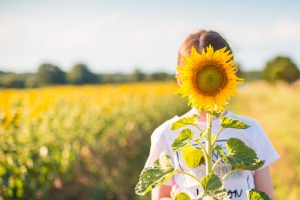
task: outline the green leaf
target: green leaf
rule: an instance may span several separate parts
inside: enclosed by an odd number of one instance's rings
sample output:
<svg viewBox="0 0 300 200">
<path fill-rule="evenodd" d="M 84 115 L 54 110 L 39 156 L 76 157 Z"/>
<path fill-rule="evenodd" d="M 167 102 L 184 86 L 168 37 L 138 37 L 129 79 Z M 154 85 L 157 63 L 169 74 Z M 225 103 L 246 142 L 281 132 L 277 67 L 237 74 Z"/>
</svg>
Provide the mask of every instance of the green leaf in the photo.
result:
<svg viewBox="0 0 300 200">
<path fill-rule="evenodd" d="M 247 194 L 248 200 L 271 200 L 266 193 L 265 193 L 261 191 L 259 191 L 255 189 L 252 189 L 248 191 L 248 196 Z"/>
<path fill-rule="evenodd" d="M 221 117 L 220 119 L 220 123 L 223 128 L 231 128 L 242 129 L 246 129 L 250 127 L 250 126 L 239 120 L 237 120 L 227 117 Z"/>
<path fill-rule="evenodd" d="M 200 149 L 196 148 L 193 146 L 190 145 L 185 147 L 182 153 L 182 156 L 186 164 L 189 168 L 193 168 L 205 162 L 204 156 L 202 151 Z"/>
<path fill-rule="evenodd" d="M 201 107 L 203 108 L 198 109 L 204 112 L 208 113 L 216 117 L 219 117 L 223 112 L 222 110 L 222 112 L 214 110 L 212 111 L 211 112 L 209 107 L 205 108 Z"/>
<path fill-rule="evenodd" d="M 224 190 L 218 190 L 214 192 L 216 193 L 212 196 L 216 199 L 221 200 L 230 200 L 230 197 L 229 197 L 227 192 L 226 189 L 222 189 Z"/>
<path fill-rule="evenodd" d="M 176 130 L 184 126 L 189 125 L 195 125 L 196 121 L 199 119 L 199 115 L 195 114 L 191 117 L 185 118 L 180 119 L 172 124 L 170 128 L 172 130 Z"/>
<path fill-rule="evenodd" d="M 222 160 L 223 161 L 231 165 L 231 170 L 241 169 L 242 170 L 255 170 L 261 167 L 264 163 L 264 161 L 259 160 L 254 150 L 247 146 L 242 140 L 235 138 L 231 138 L 227 141 L 226 146 L 229 152 L 226 155 L 220 146 L 216 146 L 215 149 L 219 154 Z"/>
<path fill-rule="evenodd" d="M 210 173 L 204 177 L 201 181 L 201 184 L 203 188 L 204 192 L 201 198 L 199 198 L 204 200 L 207 199 L 227 200 L 227 199 L 229 200 L 229 195 L 228 197 L 226 189 L 223 188 L 223 183 L 221 178 L 215 174 L 214 173 Z"/>
<path fill-rule="evenodd" d="M 226 190 L 224 189 L 222 190 L 213 191 L 215 192 L 212 194 L 205 193 L 198 199 L 196 200 L 230 200 L 230 197 L 228 195 Z"/>
<path fill-rule="evenodd" d="M 176 173 L 176 169 L 174 169 L 171 163 L 171 161 L 170 156 L 166 155 L 167 154 L 163 151 L 160 155 L 159 159 L 157 159 L 151 167 L 145 168 L 141 172 L 139 181 L 136 186 L 135 189 L 136 194 L 140 195 L 144 195 L 151 190 L 157 186 L 158 186 L 166 182 Z"/>
<path fill-rule="evenodd" d="M 0 177 L 1 177 L 6 174 L 7 171 L 5 167 L 1 166 L 0 167 Z"/>
<path fill-rule="evenodd" d="M 193 131 L 189 129 L 185 129 L 180 132 L 180 133 L 175 139 L 171 145 L 172 147 L 172 151 L 175 152 L 182 150 L 185 146 L 189 145 L 193 139 L 193 135 L 194 135 Z"/>
<path fill-rule="evenodd" d="M 220 189 L 223 185 L 222 180 L 220 177 L 213 173 L 210 173 L 204 177 L 203 178 L 201 181 L 201 184 L 204 190 L 204 192 L 208 192 Z"/>
<path fill-rule="evenodd" d="M 175 197 L 174 200 L 192 200 L 187 193 L 183 192 L 178 193 Z"/>
</svg>

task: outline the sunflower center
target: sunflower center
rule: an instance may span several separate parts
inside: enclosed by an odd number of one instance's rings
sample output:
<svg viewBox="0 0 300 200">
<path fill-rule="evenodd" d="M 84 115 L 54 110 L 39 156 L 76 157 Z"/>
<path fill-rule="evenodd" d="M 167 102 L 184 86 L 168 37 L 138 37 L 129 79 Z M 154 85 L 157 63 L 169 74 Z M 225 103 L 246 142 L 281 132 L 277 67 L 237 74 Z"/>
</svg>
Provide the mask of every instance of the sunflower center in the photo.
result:
<svg viewBox="0 0 300 200">
<path fill-rule="evenodd" d="M 201 92 L 207 95 L 212 95 L 219 91 L 221 89 L 222 89 L 226 81 L 225 73 L 222 69 L 217 66 L 212 65 L 208 65 L 199 70 L 196 76 L 196 83 L 198 87 Z"/>
</svg>

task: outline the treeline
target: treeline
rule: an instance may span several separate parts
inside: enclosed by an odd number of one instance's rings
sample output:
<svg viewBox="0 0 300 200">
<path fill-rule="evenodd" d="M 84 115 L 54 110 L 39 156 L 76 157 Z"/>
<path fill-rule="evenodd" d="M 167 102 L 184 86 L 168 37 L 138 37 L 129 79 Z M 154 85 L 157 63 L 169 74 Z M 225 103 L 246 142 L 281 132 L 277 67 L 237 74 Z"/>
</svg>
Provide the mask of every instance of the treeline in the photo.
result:
<svg viewBox="0 0 300 200">
<path fill-rule="evenodd" d="M 158 72 L 147 74 L 137 69 L 129 74 L 115 73 L 117 74 L 97 74 L 90 71 L 88 67 L 84 64 L 77 64 L 68 72 L 63 71 L 57 66 L 48 63 L 40 65 L 36 73 L 27 73 L 19 74 L 8 72 L 4 72 L 0 71 L 0 87 L 5 88 L 32 88 L 45 86 L 52 85 L 61 85 L 66 84 L 73 85 L 96 84 L 129 83 L 127 82 L 154 81 L 161 81 L 174 80 L 174 75 L 163 72 Z"/>
<path fill-rule="evenodd" d="M 8 72 L 4 72 L 0 71 L 0 87 L 5 88 L 29 88 L 40 87 L 50 85 L 56 85 L 69 84 L 73 85 L 94 84 L 112 84 L 135 82 L 167 81 L 174 80 L 174 74 L 170 74 L 163 72 L 145 73 L 137 69 L 133 72 L 129 74 L 115 73 L 117 74 L 96 74 L 90 71 L 88 67 L 84 64 L 75 64 L 69 72 L 65 72 L 58 67 L 49 63 L 45 63 L 38 67 L 37 73 L 27 73 L 19 74 Z M 275 82 L 276 80 L 280 80 L 292 83 L 300 78 L 300 72 L 296 65 L 289 57 L 278 56 L 266 63 L 264 69 L 261 71 L 245 71 L 239 67 L 238 76 L 243 78 L 247 81 L 251 81 L 261 79 L 271 82 Z"/>
</svg>

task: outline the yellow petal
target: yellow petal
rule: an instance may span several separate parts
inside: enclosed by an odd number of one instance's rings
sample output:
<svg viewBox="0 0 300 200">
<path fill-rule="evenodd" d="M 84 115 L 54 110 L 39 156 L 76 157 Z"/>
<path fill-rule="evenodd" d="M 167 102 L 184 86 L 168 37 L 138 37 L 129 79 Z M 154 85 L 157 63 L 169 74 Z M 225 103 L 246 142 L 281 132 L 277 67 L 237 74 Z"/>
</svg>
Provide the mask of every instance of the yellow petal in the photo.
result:
<svg viewBox="0 0 300 200">
<path fill-rule="evenodd" d="M 237 66 L 232 58 L 233 54 L 232 55 L 228 49 L 227 51 L 225 47 L 219 50 L 215 51 L 210 44 L 206 49 L 202 49 L 201 54 L 199 54 L 195 48 L 191 49 L 191 57 L 182 56 L 186 65 L 184 66 L 178 66 L 176 70 L 180 73 L 176 77 L 180 79 L 182 83 L 181 87 L 177 91 L 182 96 L 187 96 L 189 105 L 197 107 L 202 107 L 209 108 L 209 110 L 213 110 L 216 105 L 219 109 L 223 109 L 226 105 L 226 101 L 229 100 L 231 95 L 237 95 L 236 87 L 242 83 L 243 79 L 237 77 L 236 74 L 237 70 Z M 207 90 L 209 86 L 201 87 L 201 85 L 198 85 L 197 78 L 199 73 L 207 73 L 201 70 L 208 66 L 210 66 L 215 69 L 209 72 L 216 73 L 215 77 L 223 76 L 223 80 L 222 84 L 217 83 L 216 85 Z M 205 76 L 198 76 L 200 77 L 209 77 L 205 75 Z"/>
</svg>

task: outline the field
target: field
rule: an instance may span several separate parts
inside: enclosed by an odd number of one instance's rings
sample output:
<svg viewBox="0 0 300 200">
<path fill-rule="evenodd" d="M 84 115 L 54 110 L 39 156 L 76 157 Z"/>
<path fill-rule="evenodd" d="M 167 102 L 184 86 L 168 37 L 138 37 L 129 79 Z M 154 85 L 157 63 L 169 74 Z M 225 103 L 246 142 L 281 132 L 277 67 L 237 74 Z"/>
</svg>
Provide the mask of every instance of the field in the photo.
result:
<svg viewBox="0 0 300 200">
<path fill-rule="evenodd" d="M 299 121 L 300 117 L 300 83 L 299 81 L 292 85 L 288 85 L 285 83 L 279 82 L 274 85 L 270 85 L 264 82 L 257 82 L 240 87 L 240 95 L 234 98 L 230 105 L 231 110 L 237 113 L 251 117 L 257 120 L 263 127 L 268 135 L 269 138 L 275 147 L 281 158 L 270 167 L 275 191 L 275 199 L 298 199 L 300 192 L 300 161 L 299 157 L 300 153 L 299 145 L 300 131 Z"/>
<path fill-rule="evenodd" d="M 160 83 L 142 83 L 118 85 L 100 85 L 48 87 L 37 89 L 15 90 L 0 90 L 0 182 L 1 186 L 0 195 L 2 199 L 108 199 L 135 200 L 150 199 L 149 195 L 142 197 L 134 195 L 134 189 L 148 153 L 150 144 L 150 135 L 159 124 L 175 115 L 180 115 L 188 110 L 185 100 L 173 94 L 178 86 L 172 82 Z M 229 109 L 236 113 L 256 119 L 264 128 L 281 157 L 279 161 L 275 162 L 271 167 L 276 199 L 296 199 L 300 194 L 300 162 L 297 158 L 300 153 L 298 146 L 298 139 L 300 135 L 299 121 L 300 117 L 300 86 L 281 83 L 273 85 L 263 82 L 255 82 L 242 85 L 239 89 L 239 95 L 233 98 L 229 105 Z"/>
</svg>

